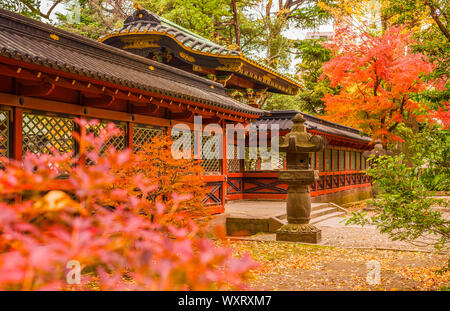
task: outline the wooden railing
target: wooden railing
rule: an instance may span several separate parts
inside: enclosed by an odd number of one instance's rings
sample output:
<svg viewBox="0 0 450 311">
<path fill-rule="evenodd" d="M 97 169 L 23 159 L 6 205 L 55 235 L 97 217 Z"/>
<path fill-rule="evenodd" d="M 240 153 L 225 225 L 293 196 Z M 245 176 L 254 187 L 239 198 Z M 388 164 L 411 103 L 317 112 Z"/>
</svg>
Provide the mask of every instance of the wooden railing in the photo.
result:
<svg viewBox="0 0 450 311">
<path fill-rule="evenodd" d="M 229 173 L 227 177 L 227 200 L 252 199 L 285 199 L 287 192 L 287 185 L 278 180 L 278 171 L 253 171 L 251 172 Z M 316 196 L 343 191 L 355 188 L 371 186 L 370 177 L 361 171 L 340 171 L 336 172 L 323 172 L 319 173 L 320 179 L 311 186 L 311 196 Z"/>
</svg>

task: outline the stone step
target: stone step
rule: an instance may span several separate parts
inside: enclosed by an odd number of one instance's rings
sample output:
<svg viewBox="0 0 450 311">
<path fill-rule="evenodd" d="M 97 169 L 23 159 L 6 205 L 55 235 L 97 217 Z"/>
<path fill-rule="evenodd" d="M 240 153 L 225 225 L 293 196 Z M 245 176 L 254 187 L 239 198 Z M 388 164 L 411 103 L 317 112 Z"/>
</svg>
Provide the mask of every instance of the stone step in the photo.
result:
<svg viewBox="0 0 450 311">
<path fill-rule="evenodd" d="M 327 203 L 312 203 L 311 206 L 311 211 L 313 211 L 325 208 L 331 207 L 333 206 L 331 206 Z"/>
<path fill-rule="evenodd" d="M 326 214 L 323 215 L 310 220 L 311 225 L 312 224 L 316 224 L 325 220 L 335 217 L 341 216 L 345 214 L 344 212 L 336 211 L 337 212 L 333 212 Z"/>
<path fill-rule="evenodd" d="M 313 219 L 321 216 L 324 215 L 336 212 L 337 210 L 336 208 L 331 206 L 327 206 L 327 207 L 315 210 L 311 212 L 311 219 Z"/>
</svg>

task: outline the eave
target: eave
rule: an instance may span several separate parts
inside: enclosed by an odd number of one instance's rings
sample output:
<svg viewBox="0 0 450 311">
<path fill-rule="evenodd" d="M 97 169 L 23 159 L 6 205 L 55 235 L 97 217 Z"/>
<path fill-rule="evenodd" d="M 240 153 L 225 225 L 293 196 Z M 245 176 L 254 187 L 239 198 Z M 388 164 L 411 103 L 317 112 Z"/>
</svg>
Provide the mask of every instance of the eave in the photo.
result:
<svg viewBox="0 0 450 311">
<path fill-rule="evenodd" d="M 169 48 L 177 57 L 194 66 L 199 66 L 219 71 L 237 74 L 252 80 L 261 85 L 261 88 L 267 87 L 271 89 L 270 91 L 280 93 L 291 95 L 296 95 L 301 87 L 300 82 L 286 75 L 280 73 L 268 66 L 246 57 L 241 52 L 238 56 L 230 53 L 225 54 L 205 52 L 197 50 L 185 45 L 177 39 L 174 33 L 151 31 L 146 30 L 142 31 L 126 29 L 109 34 L 99 39 L 100 42 L 130 51 L 162 47 Z M 134 41 L 136 44 L 129 44 Z M 171 42 L 166 42 L 169 38 Z"/>
</svg>

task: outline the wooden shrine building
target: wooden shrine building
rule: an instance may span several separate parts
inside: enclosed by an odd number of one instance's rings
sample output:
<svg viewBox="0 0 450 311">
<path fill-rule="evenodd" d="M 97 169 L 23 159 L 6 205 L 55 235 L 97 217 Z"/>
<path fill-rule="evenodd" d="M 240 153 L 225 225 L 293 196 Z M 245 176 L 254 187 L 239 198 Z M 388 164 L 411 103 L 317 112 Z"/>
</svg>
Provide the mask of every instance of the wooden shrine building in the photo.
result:
<svg viewBox="0 0 450 311">
<path fill-rule="evenodd" d="M 123 28 L 110 32 L 98 40 L 101 42 L 130 52 L 183 70 L 209 79 L 223 85 L 230 96 L 239 98 L 252 106 L 259 106 L 259 102 L 263 99 L 268 92 L 296 95 L 301 85 L 298 81 L 267 66 L 245 56 L 240 52 L 220 46 L 190 31 L 155 14 L 142 9 L 137 9 L 134 14 L 125 20 Z"/>
<path fill-rule="evenodd" d="M 107 35 L 97 42 L 5 10 L 0 9 L 0 155 L 20 160 L 27 151 L 37 154 L 47 153 L 52 146 L 61 152 L 78 151 L 71 133 L 78 130 L 74 122 L 74 118 L 99 119 L 98 131 L 109 122 L 114 122 L 124 134 L 109 142 L 119 149 L 130 148 L 134 150 L 162 131 L 168 131 L 178 123 L 188 124 L 193 129 L 194 114 L 202 116 L 203 124 L 216 123 L 225 128 L 227 123 L 280 122 L 280 128 L 287 131 L 292 112 L 267 112 L 257 108 L 266 91 L 294 95 L 300 86 L 296 80 L 273 70 L 245 57 L 239 52 L 228 50 L 172 23 L 144 10 L 137 10 L 125 23 L 124 28 Z M 360 151 L 369 149 L 369 138 L 359 138 L 356 130 L 305 115 L 308 121 L 308 129 L 329 139 L 330 149 L 316 156 L 316 165 L 323 177 L 311 194 L 318 196 L 357 187 L 371 186 L 362 172 Z M 203 202 L 214 212 L 223 212 L 226 199 L 269 198 L 284 198 L 285 187 L 276 183 L 277 167 L 268 167 L 259 160 L 254 166 L 243 160 L 210 160 L 203 163 L 209 193 Z M 224 151 L 226 155 L 226 133 L 223 133 Z"/>
<path fill-rule="evenodd" d="M 344 203 L 366 199 L 371 196 L 371 185 L 370 178 L 364 172 L 367 164 L 362 155 L 364 151 L 372 149 L 370 137 L 360 135 L 358 130 L 322 119 L 302 112 L 306 122 L 307 131 L 314 135 L 320 135 L 327 138 L 328 145 L 325 151 L 314 153 L 312 159 L 311 167 L 319 171 L 320 179 L 311 186 L 312 202 L 327 202 Z M 287 185 L 278 180 L 278 171 L 286 168 L 286 159 L 284 153 L 280 153 L 279 162 L 265 161 L 258 157 L 257 161 L 246 161 L 242 163 L 244 169 L 242 173 L 231 173 L 235 167 L 228 165 L 228 182 L 229 186 L 228 195 L 229 199 L 286 199 Z M 273 124 L 278 124 L 281 137 L 290 132 L 292 124 L 291 119 L 300 111 L 292 110 L 284 111 L 271 111 L 262 116 L 255 121 L 256 126 L 265 125 L 269 128 Z M 270 146 L 269 140 L 266 146 Z"/>
</svg>

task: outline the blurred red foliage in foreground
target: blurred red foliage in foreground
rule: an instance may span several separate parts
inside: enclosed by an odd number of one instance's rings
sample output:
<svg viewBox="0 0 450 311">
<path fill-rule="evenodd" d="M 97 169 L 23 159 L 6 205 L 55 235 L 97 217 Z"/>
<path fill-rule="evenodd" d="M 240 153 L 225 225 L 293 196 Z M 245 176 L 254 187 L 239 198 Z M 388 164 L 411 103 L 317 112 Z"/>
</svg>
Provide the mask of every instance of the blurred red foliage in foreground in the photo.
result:
<svg viewBox="0 0 450 311">
<path fill-rule="evenodd" d="M 118 151 L 113 148 L 104 148 L 106 142 L 120 131 L 111 124 L 97 137 L 82 130 L 80 135 L 73 133 L 80 147 L 80 154 L 57 154 L 36 156 L 28 153 L 21 163 L 4 157 L 0 160 L 4 168 L 0 172 L 0 289 L 5 290 L 194 290 L 243 289 L 248 271 L 257 265 L 247 254 L 239 258 L 233 257 L 229 248 L 215 245 L 206 235 L 206 229 L 191 220 L 186 220 L 184 201 L 192 202 L 192 196 L 172 193 L 167 206 L 153 196 L 151 191 L 159 191 L 153 177 L 135 172 L 129 176 L 124 187 L 123 172 L 132 172 L 138 158 L 129 150 Z M 82 271 L 80 284 L 69 284 L 71 265 L 67 263 L 72 260 L 79 261 Z M 177 219 L 181 212 L 185 221 L 173 223 L 167 219 Z M 81 129 L 85 128 L 87 121 L 77 120 Z M 64 184 L 66 190 L 48 190 Z M 84 165 L 86 157 L 93 165 Z M 157 143 L 155 148 L 161 148 L 161 143 Z M 61 174 L 68 178 L 60 180 Z"/>
</svg>

